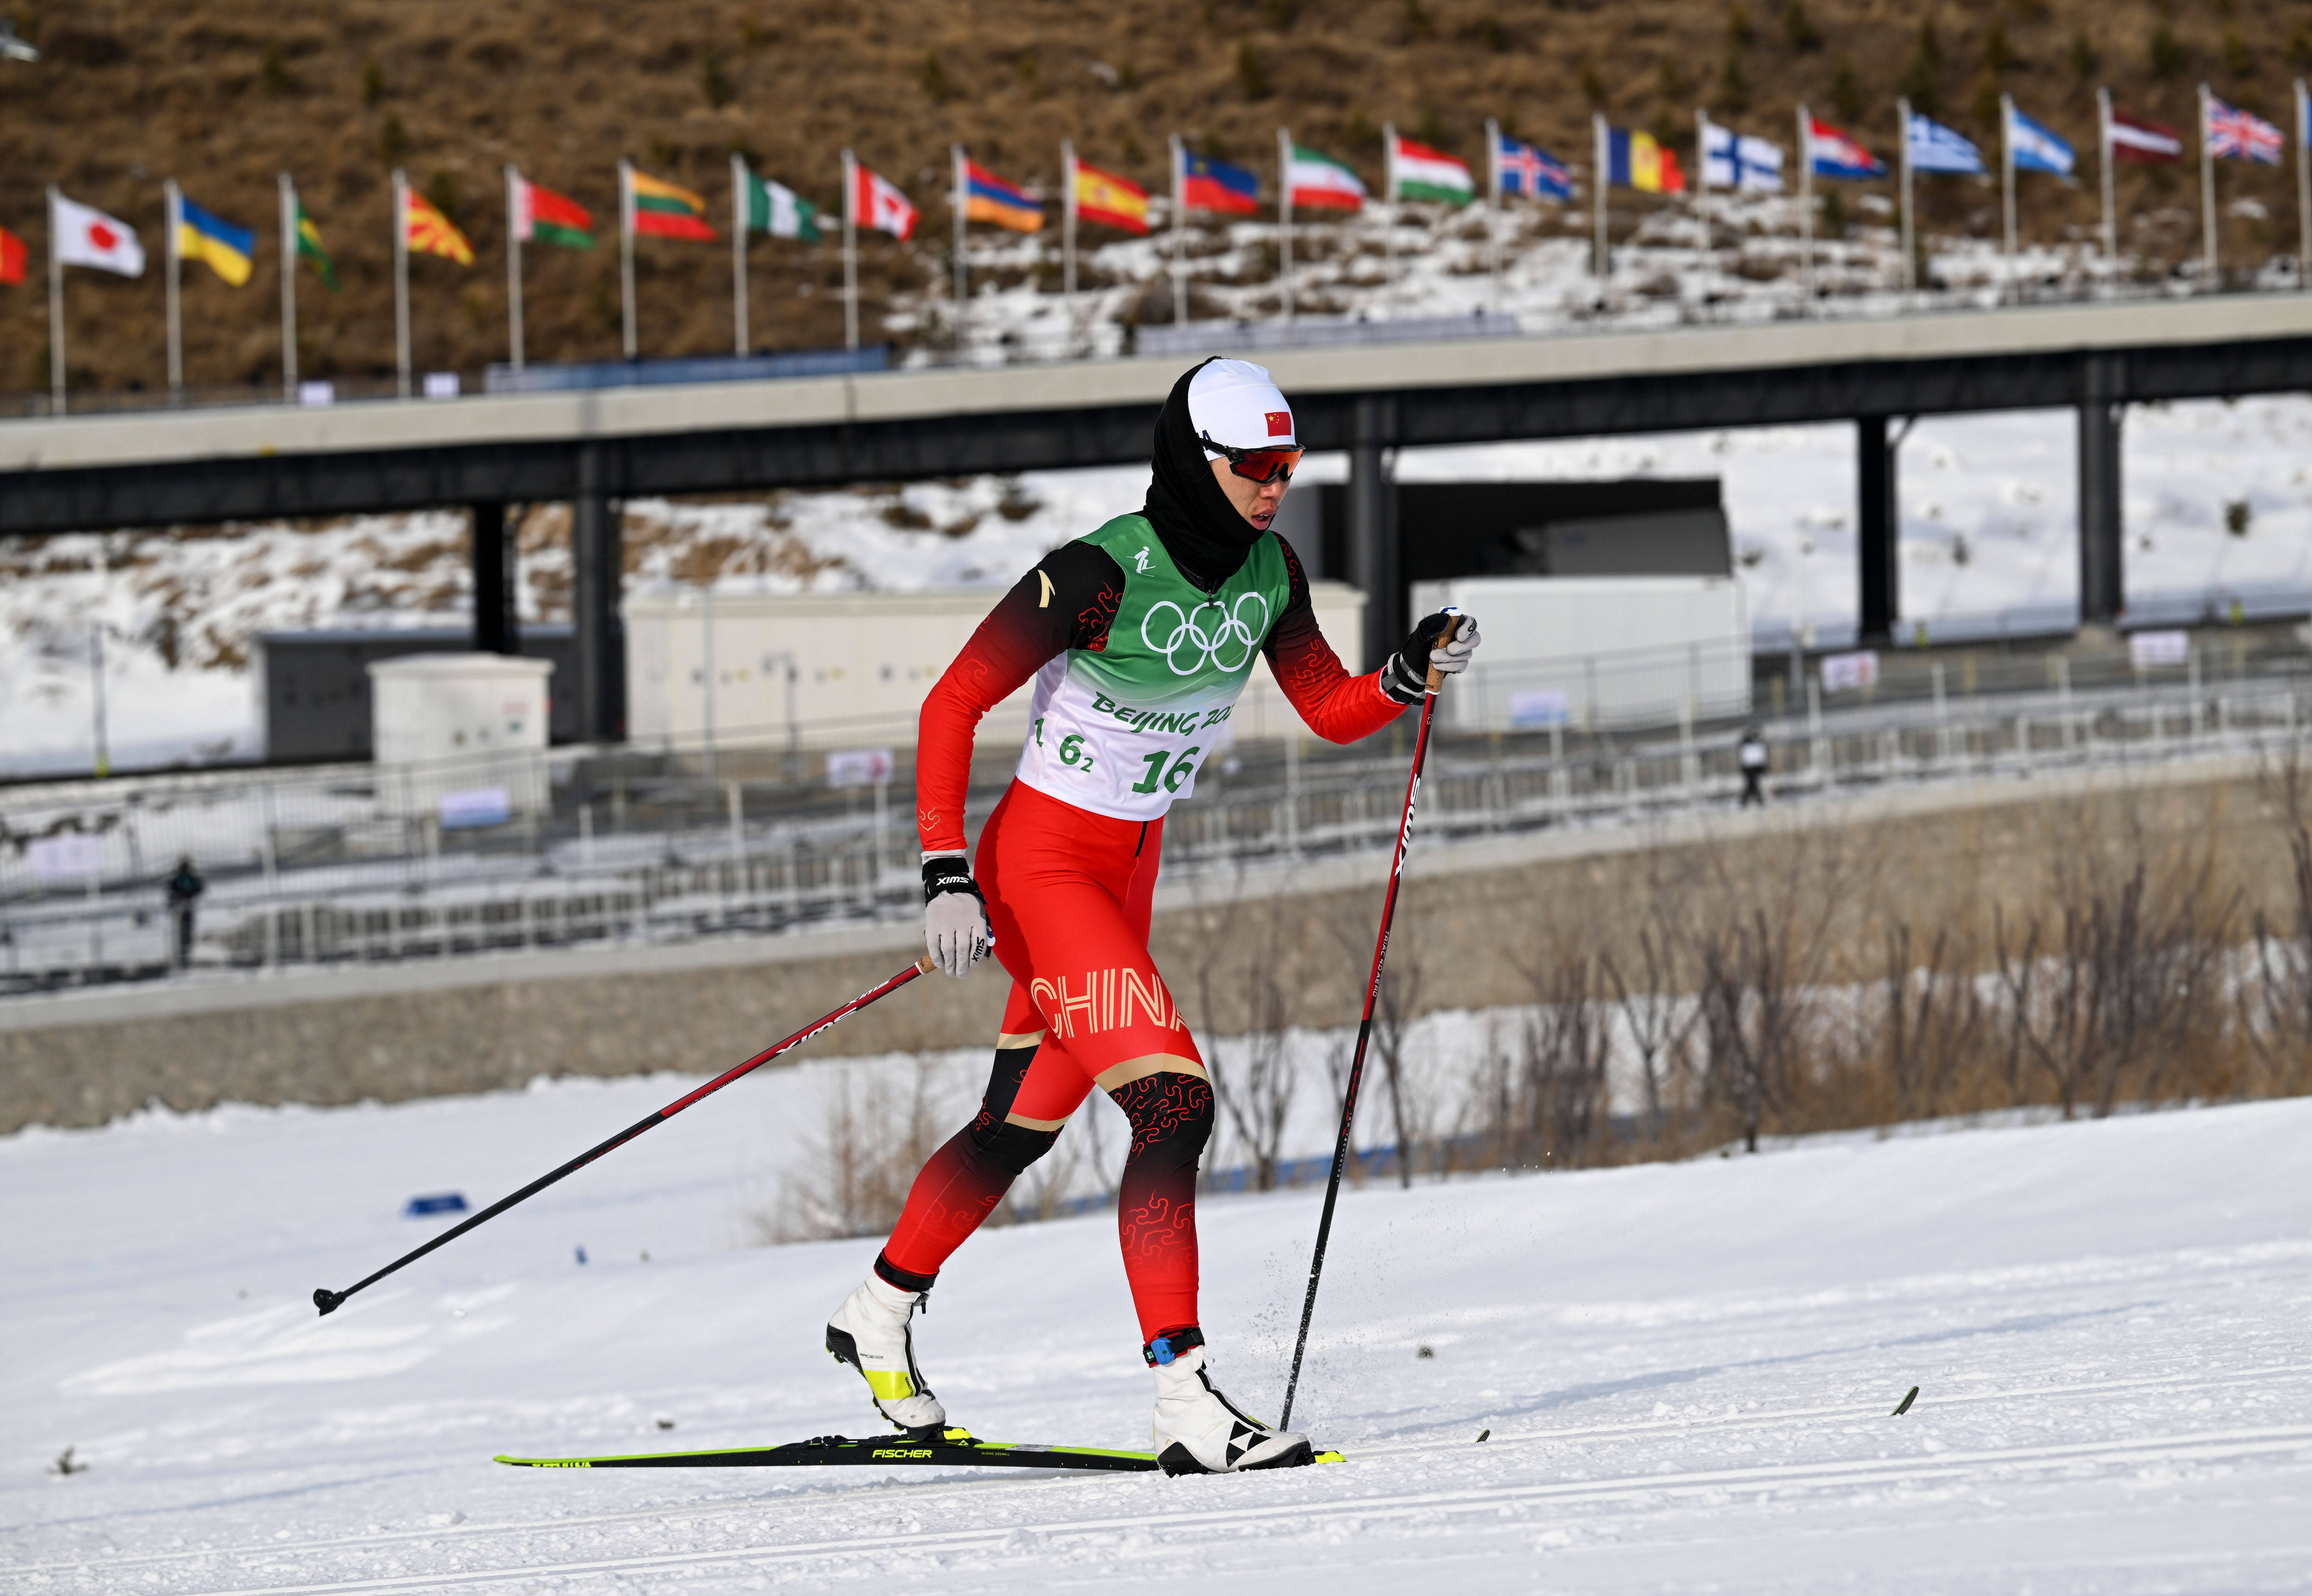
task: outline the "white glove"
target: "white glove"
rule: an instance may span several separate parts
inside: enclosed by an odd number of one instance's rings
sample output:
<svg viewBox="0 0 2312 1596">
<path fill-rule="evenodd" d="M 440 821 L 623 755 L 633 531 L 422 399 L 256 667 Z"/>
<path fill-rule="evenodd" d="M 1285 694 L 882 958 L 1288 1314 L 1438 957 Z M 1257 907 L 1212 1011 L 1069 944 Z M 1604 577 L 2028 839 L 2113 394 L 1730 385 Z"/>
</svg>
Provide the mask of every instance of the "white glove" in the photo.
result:
<svg viewBox="0 0 2312 1596">
<path fill-rule="evenodd" d="M 1423 618 L 1383 668 L 1381 686 L 1386 693 L 1401 704 L 1417 703 L 1427 692 L 1427 675 L 1432 669 L 1443 675 L 1456 675 L 1467 670 L 1480 639 L 1475 618 L 1455 611 L 1439 611 Z M 1460 623 L 1450 643 L 1434 644 L 1456 620 Z"/>
<path fill-rule="evenodd" d="M 928 855 L 923 864 L 925 900 L 925 934 L 927 951 L 936 968 L 959 979 L 968 975 L 976 961 L 991 951 L 994 942 L 985 913 L 984 898 L 971 877 L 967 861 L 961 853 Z"/>
<path fill-rule="evenodd" d="M 1474 617 L 1464 614 L 1457 617 L 1460 623 L 1452 639 L 1433 649 L 1429 659 L 1430 668 L 1446 676 L 1457 675 L 1466 671 L 1480 641 L 1477 624 Z"/>
</svg>

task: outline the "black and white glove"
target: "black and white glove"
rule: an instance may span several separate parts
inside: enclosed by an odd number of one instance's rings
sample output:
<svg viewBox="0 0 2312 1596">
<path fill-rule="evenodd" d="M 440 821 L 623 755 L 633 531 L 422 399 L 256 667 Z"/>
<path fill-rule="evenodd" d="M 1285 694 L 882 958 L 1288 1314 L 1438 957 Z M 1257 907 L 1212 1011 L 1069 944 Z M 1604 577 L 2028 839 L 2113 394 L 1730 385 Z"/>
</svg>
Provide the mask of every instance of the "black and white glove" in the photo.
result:
<svg viewBox="0 0 2312 1596">
<path fill-rule="evenodd" d="M 1475 618 L 1455 611 L 1439 611 L 1419 621 L 1403 645 L 1387 661 L 1381 674 L 1381 688 L 1393 700 L 1408 705 L 1419 702 L 1427 691 L 1427 674 L 1432 670 L 1443 675 L 1456 675 L 1467 670 L 1480 639 Z M 1460 623 L 1449 641 L 1441 642 L 1451 622 Z"/>
<path fill-rule="evenodd" d="M 986 916 L 985 898 L 974 881 L 963 854 L 932 855 L 923 861 L 927 951 L 936 968 L 959 979 L 968 975 L 977 960 L 991 951 L 994 941 Z"/>
</svg>

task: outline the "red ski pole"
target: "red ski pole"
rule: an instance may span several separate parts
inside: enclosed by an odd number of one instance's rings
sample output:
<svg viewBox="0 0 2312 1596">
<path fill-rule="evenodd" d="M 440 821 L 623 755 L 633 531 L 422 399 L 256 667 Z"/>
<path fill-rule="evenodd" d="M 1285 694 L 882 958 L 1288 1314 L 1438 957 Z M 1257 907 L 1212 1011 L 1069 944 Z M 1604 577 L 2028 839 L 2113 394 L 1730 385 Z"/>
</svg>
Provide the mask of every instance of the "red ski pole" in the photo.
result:
<svg viewBox="0 0 2312 1596">
<path fill-rule="evenodd" d="M 930 970 L 933 963 L 928 955 L 783 1040 L 681 1097 L 340 1292 L 317 1287 L 312 1300 L 324 1317 L 355 1293 L 552 1185 L 781 1055 Z"/>
<path fill-rule="evenodd" d="M 1428 675 L 1424 699 L 1353 1060 L 1344 1090 L 1342 1118 L 1314 1250 L 1305 1299 L 1279 1428 L 1288 1430 L 1339 1191 L 1351 1150 L 1352 1129 L 1398 890 L 1406 859 L 1434 708 L 1442 685 L 1441 674 L 1432 665 Z M 1434 646 L 1441 646 L 1457 636 L 1462 619 L 1454 616 Z"/>
</svg>

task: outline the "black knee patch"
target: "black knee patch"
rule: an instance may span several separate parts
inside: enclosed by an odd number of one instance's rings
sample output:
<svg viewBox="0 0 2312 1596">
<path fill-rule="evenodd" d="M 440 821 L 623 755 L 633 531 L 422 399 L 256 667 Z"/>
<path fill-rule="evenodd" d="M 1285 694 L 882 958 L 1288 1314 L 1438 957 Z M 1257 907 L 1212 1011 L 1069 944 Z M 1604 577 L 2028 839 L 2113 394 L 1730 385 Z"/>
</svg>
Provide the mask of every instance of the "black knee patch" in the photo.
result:
<svg viewBox="0 0 2312 1596">
<path fill-rule="evenodd" d="M 985 1109 L 970 1129 L 970 1140 L 980 1155 L 1014 1178 L 1053 1148 L 1060 1134 L 1058 1129 L 1042 1130 L 998 1120 L 990 1125 Z"/>
<path fill-rule="evenodd" d="M 1181 1162 L 1193 1169 L 1209 1138 L 1213 1118 L 1213 1095 L 1206 1078 L 1177 1071 L 1161 1070 L 1117 1087 L 1109 1094 L 1126 1116 L 1133 1134 L 1126 1162 L 1152 1158 Z"/>
</svg>

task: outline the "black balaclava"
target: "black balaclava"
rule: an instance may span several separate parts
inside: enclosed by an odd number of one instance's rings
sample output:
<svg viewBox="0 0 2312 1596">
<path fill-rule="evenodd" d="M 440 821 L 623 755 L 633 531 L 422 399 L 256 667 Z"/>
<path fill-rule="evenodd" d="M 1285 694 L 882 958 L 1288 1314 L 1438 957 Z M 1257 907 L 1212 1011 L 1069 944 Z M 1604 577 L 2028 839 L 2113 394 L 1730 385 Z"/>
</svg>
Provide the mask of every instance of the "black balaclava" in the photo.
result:
<svg viewBox="0 0 2312 1596">
<path fill-rule="evenodd" d="M 1154 428 L 1152 481 L 1143 510 L 1175 564 L 1188 580 L 1210 592 L 1239 571 L 1250 551 L 1267 533 L 1248 522 L 1230 502 L 1210 470 L 1213 456 L 1204 451 L 1189 419 L 1188 389 L 1207 359 L 1178 378 L 1162 408 Z"/>
</svg>

